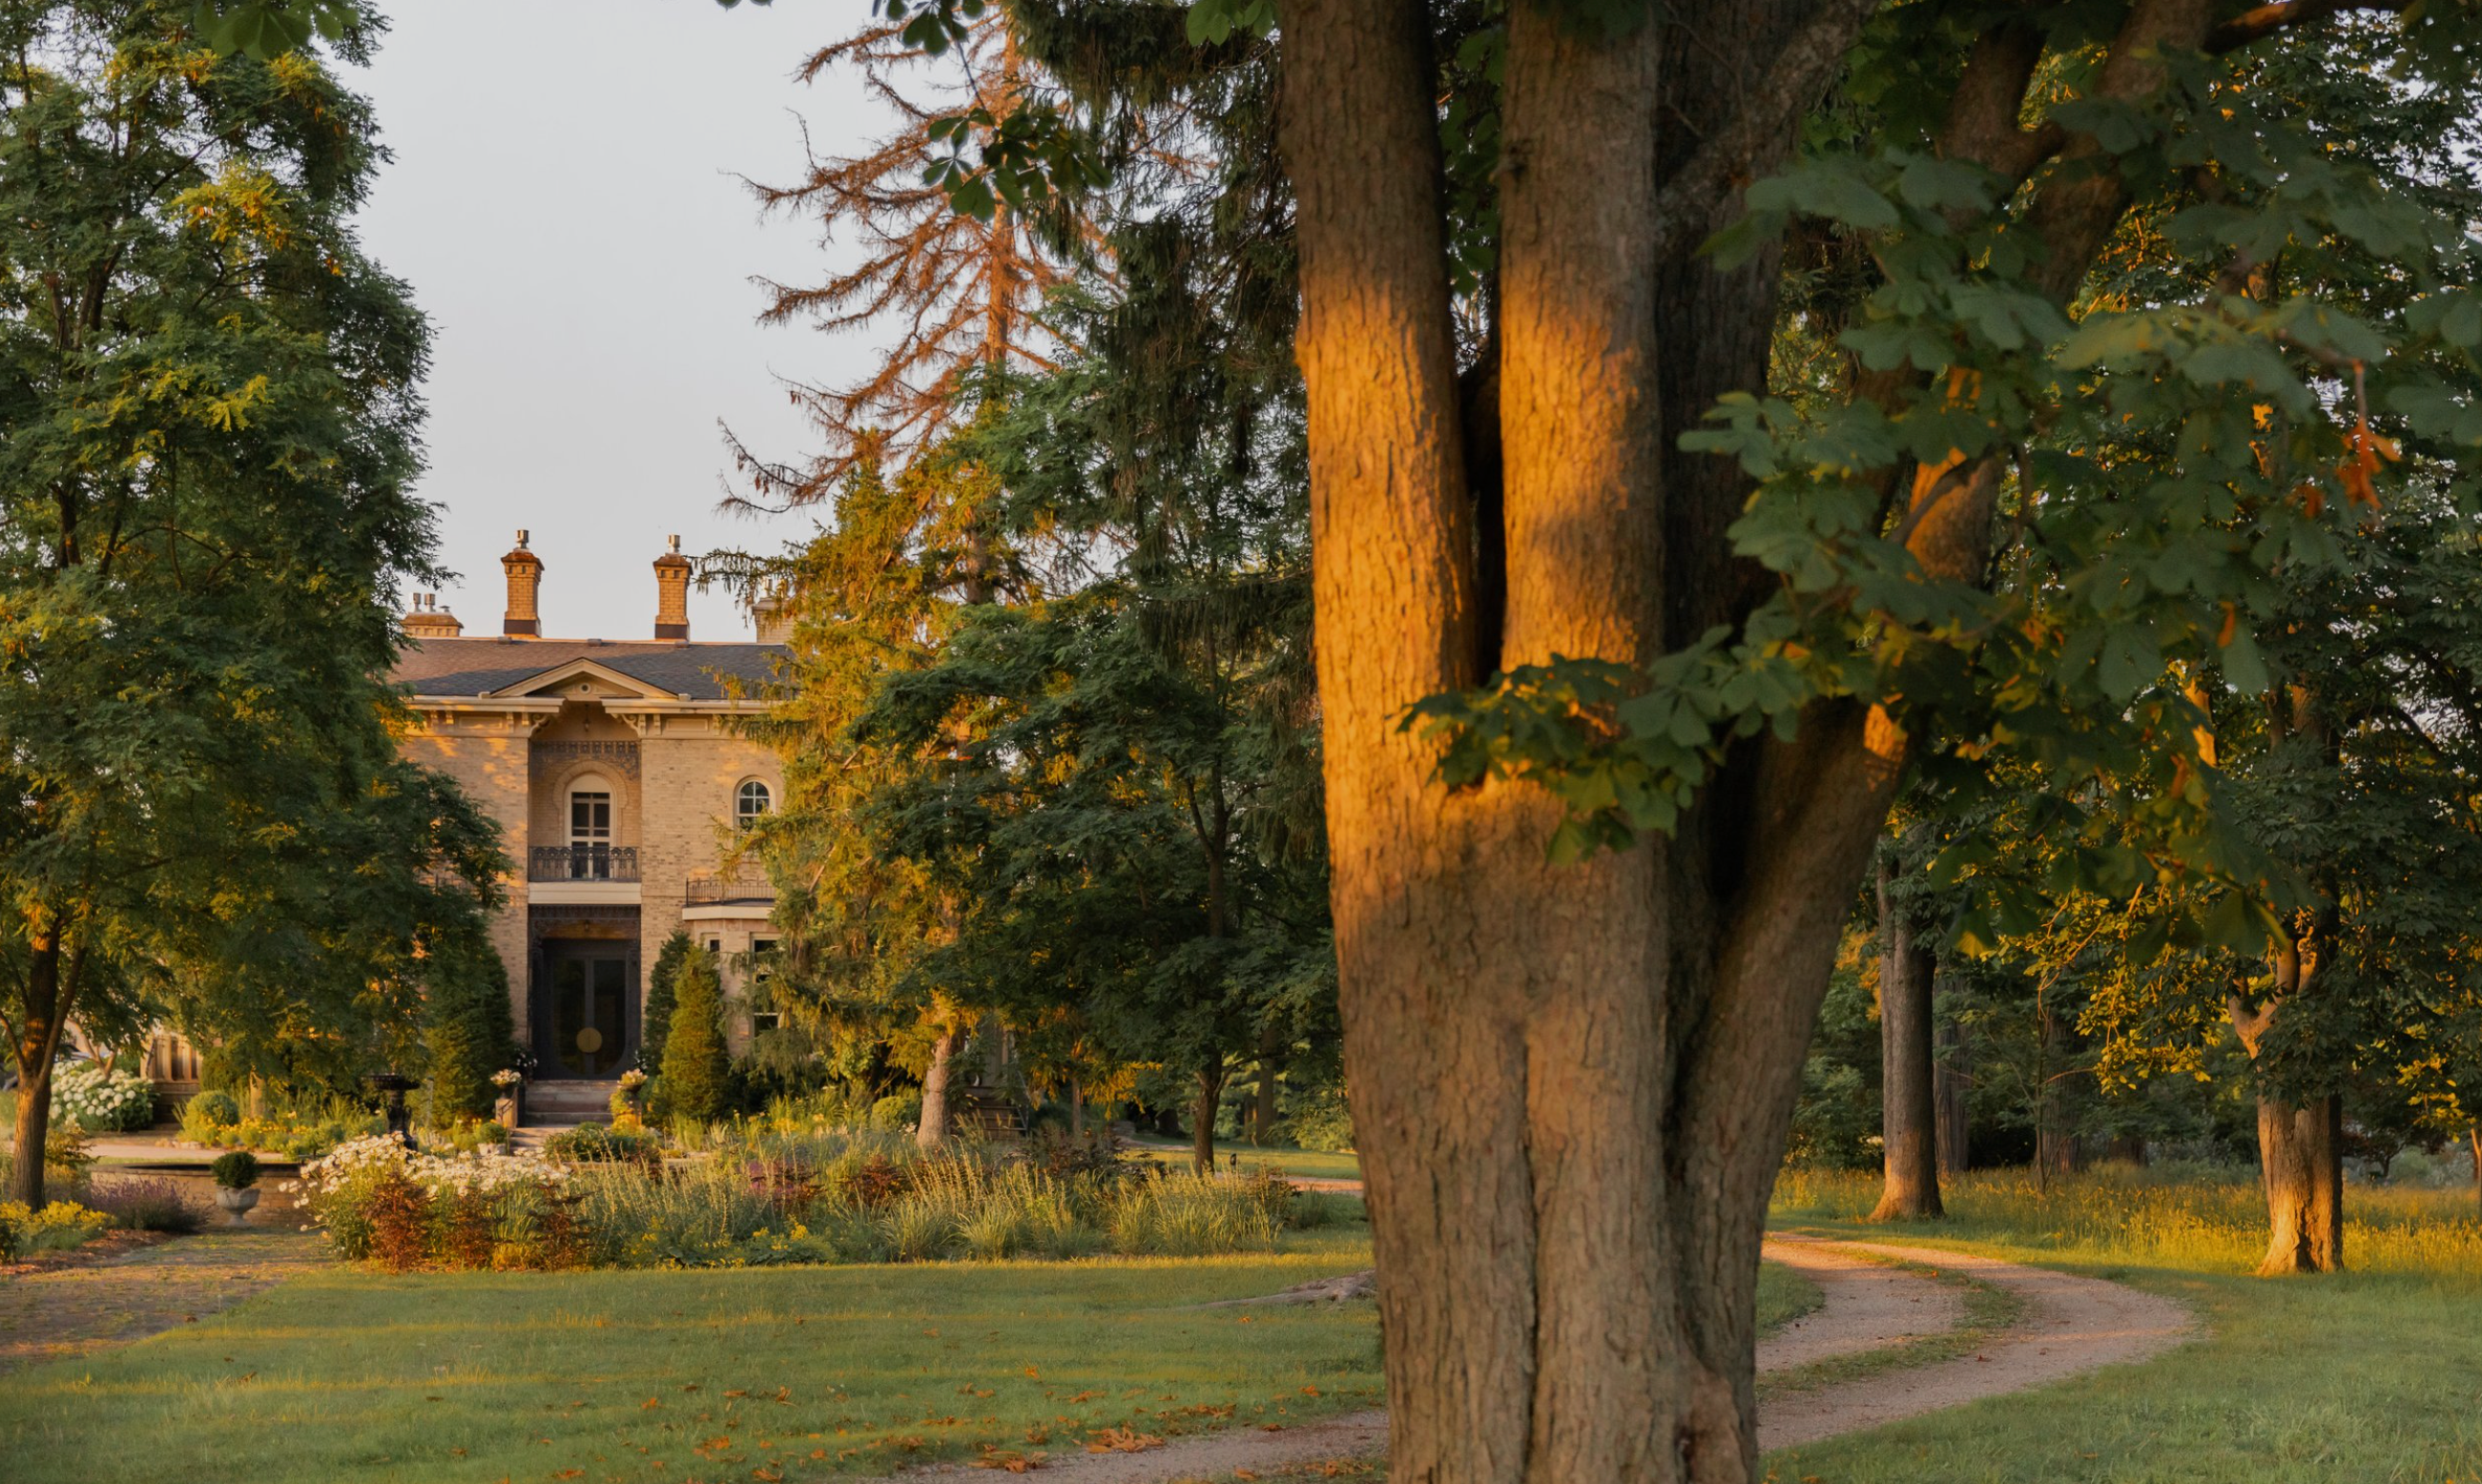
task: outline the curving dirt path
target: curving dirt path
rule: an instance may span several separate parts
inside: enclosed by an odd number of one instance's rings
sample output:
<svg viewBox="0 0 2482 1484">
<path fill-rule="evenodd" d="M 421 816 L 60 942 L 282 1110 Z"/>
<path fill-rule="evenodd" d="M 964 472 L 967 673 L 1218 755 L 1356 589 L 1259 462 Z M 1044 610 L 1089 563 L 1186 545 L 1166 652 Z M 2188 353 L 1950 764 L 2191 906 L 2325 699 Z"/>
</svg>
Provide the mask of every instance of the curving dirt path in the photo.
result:
<svg viewBox="0 0 2482 1484">
<path fill-rule="evenodd" d="M 1844 1243 L 1836 1247 L 1957 1272 L 2015 1294 L 2026 1307 L 2020 1321 L 1964 1358 L 1881 1374 L 1763 1402 L 1759 1418 L 1759 1446 L 1765 1450 L 1809 1443 L 1991 1396 L 2040 1387 L 2095 1368 L 2145 1360 L 2184 1342 L 2195 1334 L 2195 1318 L 2178 1303 L 2103 1280 L 2030 1267 L 1964 1253 L 1874 1243 Z"/>
<path fill-rule="evenodd" d="M 1955 1289 L 1927 1277 L 1869 1260 L 1874 1257 L 1961 1273 L 2017 1295 L 2026 1306 L 2020 1321 L 1964 1359 L 1862 1376 L 1847 1382 L 1760 1399 L 1759 1443 L 1762 1451 L 1805 1444 L 1978 1399 L 2045 1385 L 2086 1370 L 2142 1360 L 2180 1343 L 2195 1331 L 2191 1315 L 2175 1303 L 2106 1282 L 1948 1251 L 1801 1237 L 1769 1238 L 1763 1255 L 1793 1268 L 1822 1289 L 1822 1306 L 1759 1342 L 1756 1369 L 1779 1371 L 1947 1333 L 1963 1322 L 1964 1307 Z M 1234 1431 L 1185 1438 L 1145 1452 L 1052 1456 L 1038 1471 L 1055 1484 L 1168 1484 L 1372 1454 L 1386 1447 L 1386 1415 L 1374 1409 L 1279 1431 Z M 908 1472 L 883 1484 L 967 1474 L 971 1466 L 943 1465 Z"/>
</svg>

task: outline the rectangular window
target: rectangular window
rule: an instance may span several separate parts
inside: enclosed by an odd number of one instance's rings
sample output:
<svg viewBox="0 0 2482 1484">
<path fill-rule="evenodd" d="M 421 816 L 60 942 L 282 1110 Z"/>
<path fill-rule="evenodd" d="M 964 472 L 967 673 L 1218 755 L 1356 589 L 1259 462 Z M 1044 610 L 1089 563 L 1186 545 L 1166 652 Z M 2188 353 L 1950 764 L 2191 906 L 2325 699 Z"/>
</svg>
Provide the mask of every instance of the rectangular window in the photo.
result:
<svg viewBox="0 0 2482 1484">
<path fill-rule="evenodd" d="M 753 1013 L 751 1018 L 752 1033 L 756 1034 L 778 1029 L 780 1023 L 780 1018 L 777 1013 L 769 1012 Z"/>
</svg>

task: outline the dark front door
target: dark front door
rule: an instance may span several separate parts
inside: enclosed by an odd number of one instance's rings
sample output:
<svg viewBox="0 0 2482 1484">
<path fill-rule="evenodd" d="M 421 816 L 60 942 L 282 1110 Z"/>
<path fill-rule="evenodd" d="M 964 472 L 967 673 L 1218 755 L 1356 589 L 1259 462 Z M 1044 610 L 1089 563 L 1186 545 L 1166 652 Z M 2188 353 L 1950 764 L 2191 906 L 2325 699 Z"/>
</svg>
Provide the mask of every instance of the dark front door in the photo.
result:
<svg viewBox="0 0 2482 1484">
<path fill-rule="evenodd" d="M 547 956 L 549 984 L 543 1028 L 545 1042 L 539 1049 L 546 1065 L 541 1075 L 570 1078 L 609 1078 L 620 1073 L 629 1039 L 630 964 L 625 944 L 557 945 Z"/>
</svg>

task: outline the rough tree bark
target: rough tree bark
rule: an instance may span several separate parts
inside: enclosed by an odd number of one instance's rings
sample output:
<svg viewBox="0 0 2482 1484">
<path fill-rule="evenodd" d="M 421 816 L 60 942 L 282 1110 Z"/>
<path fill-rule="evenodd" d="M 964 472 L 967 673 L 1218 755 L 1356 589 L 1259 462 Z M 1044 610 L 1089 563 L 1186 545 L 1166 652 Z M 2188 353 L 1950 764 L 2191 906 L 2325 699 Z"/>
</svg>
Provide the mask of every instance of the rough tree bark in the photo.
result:
<svg viewBox="0 0 2482 1484">
<path fill-rule="evenodd" d="M 1729 463 L 1676 448 L 1721 391 L 1763 387 L 1777 294 L 1771 254 L 1728 275 L 1695 252 L 1749 180 L 1775 168 L 1870 7 L 1869 0 L 1695 0 L 1619 37 L 1532 3 L 1511 7 L 1504 73 L 1497 396 L 1464 407 L 1454 362 L 1427 13 L 1415 0 L 1283 0 L 1281 146 L 1297 196 L 1324 767 L 1347 1067 L 1373 1218 L 1391 1415 L 1391 1477 L 1444 1484 L 1744 1482 L 1756 1476 L 1752 1315 L 1759 1233 L 1843 914 L 1888 810 L 1907 742 L 1886 717 L 1845 702 L 1813 705 L 1791 741 L 1756 737 L 1737 747 L 1673 837 L 1556 869 L 1544 857 L 1558 811 L 1541 793 L 1494 782 L 1452 792 L 1435 782 L 1431 751 L 1397 724 L 1410 703 L 1558 653 L 1641 663 L 1744 615 L 1767 583 L 1724 539 L 1748 491 Z M 2022 178 L 2072 140 L 2018 128 L 2042 39 L 1973 59 L 1952 118 L 1955 150 Z M 1980 576 L 1998 472 L 1950 465 L 1913 481 L 1914 557 L 1940 574 Z M 2152 92 L 2160 73 L 2128 53 L 2204 37 L 2206 0 L 2140 0 L 2096 88 L 2122 99 Z M 2046 262 L 2072 258 L 2064 299 L 2126 204 L 2108 162 L 2055 190 Z M 1496 424 L 1498 490 L 1468 489 L 1465 417 Z M 1500 512 L 1499 542 L 1478 539 L 1475 510 Z M 1477 573 L 1477 551 L 1501 553 L 1504 571 Z"/>
<path fill-rule="evenodd" d="M 935 1043 L 932 1061 L 924 1075 L 922 1110 L 917 1129 L 917 1144 L 923 1149 L 933 1149 L 943 1143 L 950 1135 L 949 1091 L 953 1076 L 955 1056 L 964 1036 L 960 1030 L 952 1026 L 942 1030 Z"/>
<path fill-rule="evenodd" d="M 2270 1243 L 2257 1274 L 2266 1276 L 2341 1271 L 2343 1260 L 2340 1100 L 2332 1095 L 2299 1106 L 2261 1097 L 2258 1109 L 2263 1184 L 2269 1208 Z"/>
<path fill-rule="evenodd" d="M 1965 1028 L 1952 1014 L 1937 1017 L 1934 1095 L 1938 1171 L 1944 1181 L 1969 1171 L 1971 1060 Z M 1944 981 L 1934 979 L 1934 1009 L 1949 992 Z"/>
<path fill-rule="evenodd" d="M 1878 892 L 1883 939 L 1880 990 L 1883 1047 L 1883 1196 L 1868 1219 L 1880 1221 L 1943 1217 L 1937 1154 L 1935 1063 L 1932 1019 L 1936 960 L 1926 941 L 1890 892 L 1897 866 L 1884 855 L 1879 867 Z"/>
</svg>

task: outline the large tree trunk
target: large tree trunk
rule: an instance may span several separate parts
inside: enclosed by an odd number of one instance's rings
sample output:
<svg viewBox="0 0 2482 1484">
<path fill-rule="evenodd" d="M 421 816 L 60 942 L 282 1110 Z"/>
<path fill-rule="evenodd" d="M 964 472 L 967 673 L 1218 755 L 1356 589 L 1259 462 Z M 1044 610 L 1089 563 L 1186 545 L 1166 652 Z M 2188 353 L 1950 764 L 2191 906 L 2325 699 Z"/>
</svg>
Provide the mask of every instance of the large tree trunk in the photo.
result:
<svg viewBox="0 0 2482 1484">
<path fill-rule="evenodd" d="M 2264 1189 L 2270 1216 L 2270 1245 L 2258 1272 L 2261 1276 L 2340 1271 L 2343 1265 L 2341 1134 L 2341 1100 L 2332 1095 L 2299 1106 L 2261 1098 L 2258 1103 L 2258 1133 Z"/>
<path fill-rule="evenodd" d="M 1499 403 L 1506 606 L 1501 647 L 1483 654 L 1437 193 L 1438 154 L 1424 10 L 1404 0 L 1305 0 L 1284 9 L 1284 150 L 1298 190 L 1324 756 L 1347 1065 L 1374 1221 L 1391 1417 L 1391 1474 L 1441 1484 L 1585 1479 L 1744 1481 L 1755 1470 L 1752 1305 L 1763 1212 L 1840 922 L 1893 785 L 1888 753 L 1864 748 L 1859 709 L 1822 706 L 1792 743 L 1753 741 L 1680 837 L 1555 868 L 1545 856 L 1560 808 L 1538 789 L 1497 782 L 1450 792 L 1432 781 L 1433 754 L 1397 725 L 1405 705 L 1501 668 L 1574 654 L 1643 664 L 1668 649 L 1667 612 L 1693 623 L 1732 603 L 1746 574 L 1714 541 L 1744 492 L 1720 460 L 1668 490 L 1669 441 L 1719 389 L 1762 385 L 1774 286 L 1765 270 L 1726 279 L 1692 258 L 1698 230 L 1650 276 L 1647 244 L 1657 240 L 1661 27 L 1608 38 L 1540 6 L 1512 9 L 1506 75 Z M 1680 23 L 1718 56 L 1683 64 L 1688 113 L 1742 95 L 1733 78 L 1777 53 L 1808 4 L 1705 7 Z M 1657 343 L 1679 331 L 1678 375 L 1658 375 Z M 1667 590 L 1666 556 L 1676 551 L 1688 587 Z"/>
<path fill-rule="evenodd" d="M 1545 857 L 1561 810 L 1543 791 L 1493 779 L 1451 791 L 1435 779 L 1435 752 L 1401 725 L 1406 706 L 1498 671 L 1572 655 L 1641 665 L 1745 614 L 1776 580 L 1734 555 L 1725 535 L 1749 492 L 1731 462 L 1677 450 L 1721 391 L 1762 389 L 1776 301 L 1774 253 L 1724 275 L 1696 250 L 1731 214 L 1741 182 L 1771 172 L 1870 7 L 1842 0 L 1701 0 L 1626 30 L 1542 5 L 1510 8 L 1502 102 L 1497 391 L 1464 409 L 1454 364 L 1428 13 L 1416 0 L 1281 0 L 1282 150 L 1296 192 L 1323 755 L 1345 1047 L 1377 1246 L 1394 1476 L 1439 1484 L 1613 1480 L 1742 1484 L 1756 1473 L 1753 1299 L 1765 1208 L 1846 908 L 1884 819 L 1908 744 L 1888 717 L 1844 701 L 1812 704 L 1793 736 L 1738 742 L 1671 837 L 1555 869 Z M 1922 481 L 1907 549 L 1935 577 L 1982 577 L 1997 465 L 1949 498 Z M 2077 218 L 2042 236 L 2051 259 L 2092 254 L 2117 215 L 2117 196 Z M 2012 145 L 2041 38 L 1993 87 L 1992 125 Z M 1465 415 L 1497 422 L 1498 487 L 1467 489 Z M 2206 0 L 2139 0 L 2136 52 L 2181 40 L 2157 13 L 2208 17 Z M 2160 76 L 2117 53 L 2104 91 Z M 1478 539 L 1474 511 L 1498 511 L 1500 541 Z M 1489 592 L 1505 592 L 1500 623 L 1479 610 Z M 1504 572 L 1478 574 L 1479 553 L 1500 553 Z M 1995 168 L 2033 169 L 2051 145 Z"/>
<path fill-rule="evenodd" d="M 1890 892 L 1895 866 L 1884 858 L 1880 866 L 1879 894 L 1883 939 L 1880 990 L 1883 1047 L 1883 1196 L 1869 1218 L 1874 1221 L 1937 1218 L 1944 1215 L 1939 1184 L 1935 1109 L 1935 1063 L 1932 1020 L 1936 959 Z"/>
<path fill-rule="evenodd" d="M 1936 1042 L 1938 1053 L 1934 1075 L 1934 1116 L 1939 1172 L 1943 1180 L 1953 1179 L 1969 1171 L 1971 1061 L 1964 1026 L 1950 1014 L 1937 1018 Z M 1941 996 L 1937 979 L 1934 983 L 1934 1015 Z"/>
<path fill-rule="evenodd" d="M 1211 1174 L 1214 1168 L 1216 1121 L 1227 1074 L 1220 1058 L 1200 1069 L 1197 1074 L 1198 1091 L 1194 1107 L 1192 1133 L 1194 1169 L 1201 1175 Z"/>
<path fill-rule="evenodd" d="M 949 1097 L 956 1053 L 963 1037 L 961 1031 L 953 1026 L 942 1031 L 935 1044 L 932 1062 L 924 1076 L 922 1109 L 917 1131 L 917 1144 L 924 1149 L 933 1149 L 947 1141 L 951 1127 Z"/>
</svg>

